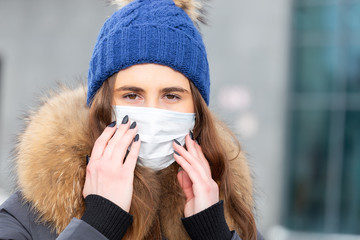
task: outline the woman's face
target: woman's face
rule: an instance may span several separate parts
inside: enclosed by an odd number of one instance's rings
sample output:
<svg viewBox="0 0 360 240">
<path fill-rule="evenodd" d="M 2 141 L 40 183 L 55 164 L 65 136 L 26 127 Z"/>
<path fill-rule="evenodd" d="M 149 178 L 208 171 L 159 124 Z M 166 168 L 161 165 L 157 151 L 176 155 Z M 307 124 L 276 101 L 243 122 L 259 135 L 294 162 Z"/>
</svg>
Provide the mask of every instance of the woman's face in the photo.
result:
<svg viewBox="0 0 360 240">
<path fill-rule="evenodd" d="M 128 106 L 151 107 L 180 112 L 190 113 L 194 113 L 194 106 L 189 81 L 184 75 L 166 66 L 155 64 L 138 64 L 120 71 L 116 74 L 112 104 L 115 105 Z"/>
</svg>

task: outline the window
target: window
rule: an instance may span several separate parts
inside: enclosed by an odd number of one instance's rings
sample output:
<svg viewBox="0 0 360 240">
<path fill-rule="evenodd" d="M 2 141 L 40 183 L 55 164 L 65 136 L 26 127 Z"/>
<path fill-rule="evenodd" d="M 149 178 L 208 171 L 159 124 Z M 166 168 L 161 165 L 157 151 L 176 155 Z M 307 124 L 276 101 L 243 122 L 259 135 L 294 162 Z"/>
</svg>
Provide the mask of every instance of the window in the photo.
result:
<svg viewBox="0 0 360 240">
<path fill-rule="evenodd" d="M 360 0 L 294 0 L 292 55 L 292 69 L 289 110 L 287 166 L 287 204 L 284 216 L 284 225 L 290 229 L 299 231 L 332 232 L 356 234 L 360 234 L 360 79 Z"/>
</svg>

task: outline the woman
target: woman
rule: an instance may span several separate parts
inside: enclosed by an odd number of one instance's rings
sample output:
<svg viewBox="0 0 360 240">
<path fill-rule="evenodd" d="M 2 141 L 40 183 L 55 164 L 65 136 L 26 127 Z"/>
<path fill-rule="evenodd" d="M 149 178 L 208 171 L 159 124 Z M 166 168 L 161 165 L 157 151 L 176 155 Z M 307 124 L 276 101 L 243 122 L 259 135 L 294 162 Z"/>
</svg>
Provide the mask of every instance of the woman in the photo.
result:
<svg viewBox="0 0 360 240">
<path fill-rule="evenodd" d="M 249 170 L 238 143 L 229 130 L 213 117 L 207 106 L 209 99 L 209 72 L 205 48 L 201 37 L 191 18 L 201 20 L 199 4 L 191 1 L 150 0 L 135 0 L 116 12 L 105 23 L 98 37 L 90 64 L 87 97 L 84 88 L 72 90 L 66 89 L 48 98 L 40 109 L 30 116 L 27 127 L 20 137 L 17 148 L 16 167 L 19 191 L 9 198 L 0 208 L 0 239 L 241 239 L 257 239 L 256 228 L 253 215 L 252 188 Z"/>
</svg>

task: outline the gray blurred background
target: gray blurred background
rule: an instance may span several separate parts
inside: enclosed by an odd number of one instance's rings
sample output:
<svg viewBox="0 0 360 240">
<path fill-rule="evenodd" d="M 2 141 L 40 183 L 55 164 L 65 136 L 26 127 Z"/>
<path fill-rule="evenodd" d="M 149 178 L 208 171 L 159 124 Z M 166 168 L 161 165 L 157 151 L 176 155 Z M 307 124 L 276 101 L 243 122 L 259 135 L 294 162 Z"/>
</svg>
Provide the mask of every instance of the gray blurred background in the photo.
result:
<svg viewBox="0 0 360 240">
<path fill-rule="evenodd" d="M 269 239 L 359 239 L 360 229 L 360 0 L 213 0 L 208 8 L 209 25 L 201 28 L 207 48 L 212 82 L 210 108 L 236 132 L 248 156 L 255 183 L 256 217 L 259 230 Z M 23 117 L 29 108 L 37 106 L 39 95 L 56 86 L 56 82 L 74 83 L 86 78 L 89 61 L 97 35 L 104 21 L 116 10 L 100 0 L 0 0 L 0 204 L 12 193 L 11 153 L 17 134 L 23 127 Z"/>
</svg>

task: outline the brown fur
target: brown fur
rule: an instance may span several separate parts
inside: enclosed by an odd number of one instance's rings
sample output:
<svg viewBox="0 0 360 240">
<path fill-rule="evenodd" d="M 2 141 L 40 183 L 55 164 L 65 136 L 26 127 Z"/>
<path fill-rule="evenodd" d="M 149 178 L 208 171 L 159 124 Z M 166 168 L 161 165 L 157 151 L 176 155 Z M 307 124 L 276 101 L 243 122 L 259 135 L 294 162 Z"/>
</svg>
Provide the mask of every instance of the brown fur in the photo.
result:
<svg viewBox="0 0 360 240">
<path fill-rule="evenodd" d="M 18 176 L 18 185 L 23 194 L 25 200 L 31 203 L 39 217 L 39 221 L 49 223 L 58 234 L 64 229 L 73 217 L 80 218 L 85 210 L 82 192 L 85 176 L 85 156 L 90 154 L 92 147 L 89 143 L 90 130 L 86 128 L 88 119 L 89 109 L 86 105 L 86 91 L 85 86 L 74 90 L 64 89 L 59 93 L 45 99 L 43 106 L 37 111 L 32 113 L 27 120 L 27 126 L 24 132 L 20 135 L 16 158 L 16 168 Z M 155 239 L 160 236 L 151 236 L 151 229 L 159 227 L 166 237 L 170 239 L 189 239 L 181 223 L 185 199 L 176 177 L 178 167 L 176 163 L 165 169 L 157 172 L 137 165 L 134 182 L 134 195 L 130 211 L 134 217 L 134 221 L 131 227 L 127 232 L 126 239 Z M 229 177 L 232 182 L 231 186 L 234 194 L 242 199 L 242 204 L 251 211 L 253 207 L 252 192 L 252 182 L 250 176 L 250 172 L 242 151 L 235 159 L 230 161 Z M 230 136 L 226 134 L 221 123 L 217 121 L 216 125 L 230 159 L 236 155 L 235 148 Z M 225 215 L 230 228 L 239 231 L 239 227 L 232 219 L 230 210 L 231 199 L 224 199 Z M 150 194 L 142 184 L 140 179 L 144 179 L 150 189 Z M 150 203 L 151 208 L 144 208 L 141 202 Z M 225 198 L 220 192 L 220 198 Z"/>
</svg>

